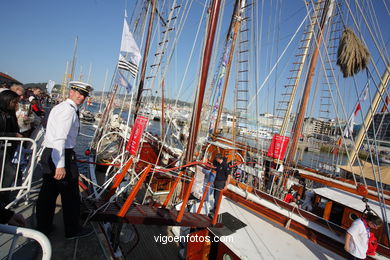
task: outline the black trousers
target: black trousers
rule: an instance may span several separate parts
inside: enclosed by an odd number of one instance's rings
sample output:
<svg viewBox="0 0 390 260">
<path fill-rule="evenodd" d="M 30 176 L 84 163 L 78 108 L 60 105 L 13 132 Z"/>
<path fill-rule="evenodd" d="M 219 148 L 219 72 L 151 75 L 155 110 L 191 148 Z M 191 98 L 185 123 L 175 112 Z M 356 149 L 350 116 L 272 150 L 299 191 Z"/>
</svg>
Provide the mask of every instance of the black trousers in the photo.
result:
<svg viewBox="0 0 390 260">
<path fill-rule="evenodd" d="M 218 201 L 221 191 L 221 190 L 225 188 L 226 181 L 214 181 L 214 210 L 216 209 L 216 204 L 217 206 Z"/>
<path fill-rule="evenodd" d="M 61 194 L 61 198 L 63 215 L 65 232 L 65 236 L 71 236 L 79 232 L 81 228 L 79 220 L 80 216 L 80 197 L 78 185 L 78 171 L 75 159 L 73 149 L 66 149 L 65 154 L 65 165 L 66 175 L 64 179 L 60 180 L 54 179 L 55 169 L 54 163 L 52 162 L 51 155 L 52 149 L 46 148 L 42 155 L 41 163 L 44 175 L 43 176 L 43 182 L 37 203 L 36 216 L 37 218 L 38 230 L 46 234 L 49 234 L 52 228 L 54 215 L 56 204 L 56 200 L 59 194 Z"/>
</svg>

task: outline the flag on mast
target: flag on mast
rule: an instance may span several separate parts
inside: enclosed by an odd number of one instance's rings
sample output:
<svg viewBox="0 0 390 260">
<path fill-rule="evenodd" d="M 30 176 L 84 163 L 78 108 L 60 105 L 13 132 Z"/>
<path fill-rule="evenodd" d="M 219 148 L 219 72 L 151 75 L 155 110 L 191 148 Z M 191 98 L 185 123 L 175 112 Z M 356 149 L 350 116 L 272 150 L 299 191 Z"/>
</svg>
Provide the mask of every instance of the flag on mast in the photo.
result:
<svg viewBox="0 0 390 260">
<path fill-rule="evenodd" d="M 129 29 L 129 27 L 125 17 L 124 22 L 122 37 L 120 52 L 126 53 L 122 56 L 121 53 L 119 57 L 118 68 L 121 69 L 129 71 L 134 78 L 135 78 L 138 72 L 138 66 L 141 58 L 141 54 L 137 44 L 132 34 Z"/>
<path fill-rule="evenodd" d="M 115 84 L 119 85 L 118 86 L 126 88 L 128 94 L 129 93 L 130 93 L 132 89 L 132 85 L 128 82 L 121 72 L 121 71 L 118 70 L 116 74 L 115 80 Z"/>
<path fill-rule="evenodd" d="M 362 96 L 359 100 L 356 106 L 354 111 L 351 115 L 348 121 L 348 123 L 344 130 L 343 135 L 343 136 L 347 138 L 351 136 L 352 136 L 354 124 L 355 124 L 355 119 L 357 115 L 357 113 L 361 110 L 361 106 L 360 104 L 368 98 L 368 87 L 369 87 L 368 83 L 367 83 Z"/>
<path fill-rule="evenodd" d="M 119 57 L 118 68 L 124 70 L 129 71 L 133 78 L 135 78 L 138 72 L 138 66 L 131 62 L 126 60 L 125 57 L 123 57 L 120 53 Z"/>
</svg>

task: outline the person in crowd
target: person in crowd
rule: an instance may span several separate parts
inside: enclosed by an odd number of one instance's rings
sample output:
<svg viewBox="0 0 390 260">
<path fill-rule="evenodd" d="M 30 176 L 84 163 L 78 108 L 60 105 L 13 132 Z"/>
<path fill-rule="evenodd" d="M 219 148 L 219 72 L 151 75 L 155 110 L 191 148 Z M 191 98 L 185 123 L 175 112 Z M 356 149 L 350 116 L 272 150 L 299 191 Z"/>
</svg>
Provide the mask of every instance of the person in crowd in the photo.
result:
<svg viewBox="0 0 390 260">
<path fill-rule="evenodd" d="M 38 99 L 40 98 L 42 94 L 42 90 L 38 87 L 33 87 L 35 88 L 32 88 L 33 95 Z"/>
<path fill-rule="evenodd" d="M 370 229 L 376 229 L 382 225 L 382 219 L 375 215 L 370 212 L 365 216 L 361 218 L 356 219 L 352 224 L 347 231 L 345 238 L 345 242 L 344 249 L 349 253 L 348 259 L 365 259 L 367 255 L 368 248 L 370 235 Z"/>
<path fill-rule="evenodd" d="M 304 194 L 304 199 L 302 205 L 302 209 L 311 212 L 313 209 L 313 204 L 314 192 L 308 191 L 307 190 Z"/>
<path fill-rule="evenodd" d="M 25 93 L 23 86 L 20 84 L 13 84 L 10 88 L 10 90 L 16 93 L 20 98 L 20 100 L 22 100 L 24 95 L 24 91 Z"/>
<path fill-rule="evenodd" d="M 31 109 L 31 106 L 29 101 L 24 98 L 19 103 L 19 108 L 16 112 L 16 116 L 18 121 L 18 124 L 20 129 L 20 133 L 25 137 L 30 137 L 30 136 L 34 129 L 33 122 L 34 124 L 35 117 Z"/>
<path fill-rule="evenodd" d="M 18 81 L 10 76 L 0 72 L 0 93 L 3 91 L 7 90 L 11 90 L 15 92 L 17 92 L 17 94 L 21 96 L 24 92 L 23 84 Z"/>
<path fill-rule="evenodd" d="M 292 194 L 293 193 L 293 189 L 291 187 L 288 191 L 288 192 L 285 196 L 283 200 L 284 202 L 289 203 L 293 202 L 294 198 Z"/>
<path fill-rule="evenodd" d="M 28 100 L 28 98 L 34 95 L 32 89 L 31 88 L 27 88 L 25 91 L 25 95 L 24 95 L 27 100 Z"/>
<path fill-rule="evenodd" d="M 298 193 L 297 193 L 292 203 L 293 205 L 299 207 L 297 208 L 301 208 L 303 203 L 302 199 L 300 198 L 302 198 L 300 194 Z"/>
<path fill-rule="evenodd" d="M 214 209 L 211 211 L 215 212 L 218 201 L 221 191 L 225 188 L 229 175 L 228 170 L 228 166 L 226 158 L 224 157 L 219 153 L 218 153 L 215 158 L 214 165 L 216 174 L 214 182 Z"/>
<path fill-rule="evenodd" d="M 28 99 L 31 105 L 31 108 L 34 113 L 39 117 L 44 117 L 44 111 L 40 108 L 39 103 L 36 97 L 34 96 L 30 96 L 29 99 Z"/>
<path fill-rule="evenodd" d="M 77 81 L 73 81 L 69 83 L 70 85 L 69 98 L 56 106 L 52 109 L 49 115 L 44 142 L 45 147 L 41 159 L 41 163 L 43 174 L 43 183 L 38 197 L 36 214 L 37 220 L 38 230 L 48 235 L 51 233 L 54 214 L 56 203 L 56 198 L 61 194 L 62 207 L 65 231 L 65 238 L 70 239 L 84 237 L 92 234 L 92 229 L 80 226 L 80 196 L 78 186 L 78 180 L 79 174 L 73 149 L 76 144 L 76 139 L 79 132 L 80 123 L 79 118 L 79 108 L 92 90 L 91 85 Z"/>
<path fill-rule="evenodd" d="M 19 96 L 14 92 L 9 90 L 5 90 L 0 93 L 0 137 L 23 137 L 19 132 L 19 128 L 16 117 L 15 113 L 18 108 Z M 0 143 L 0 169 L 4 170 L 0 172 L 2 176 L 2 183 L 0 183 L 1 187 L 11 187 L 13 182 L 15 181 L 16 174 L 16 170 L 12 162 L 13 155 L 15 154 L 17 143 L 11 141 L 6 143 L 2 140 Z M 10 201 L 10 192 L 2 192 L 0 195 L 0 201 L 5 204 L 8 204 Z"/>
</svg>

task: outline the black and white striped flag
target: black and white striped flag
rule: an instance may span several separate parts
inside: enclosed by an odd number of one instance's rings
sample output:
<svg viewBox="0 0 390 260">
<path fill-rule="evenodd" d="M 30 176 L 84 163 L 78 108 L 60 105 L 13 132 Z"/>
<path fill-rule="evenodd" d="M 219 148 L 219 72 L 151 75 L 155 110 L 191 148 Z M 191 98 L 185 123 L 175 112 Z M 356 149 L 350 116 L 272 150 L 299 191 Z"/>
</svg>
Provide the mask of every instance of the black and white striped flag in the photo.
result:
<svg viewBox="0 0 390 260">
<path fill-rule="evenodd" d="M 120 54 L 119 57 L 118 68 L 124 70 L 129 71 L 131 75 L 135 78 L 137 75 L 138 71 L 138 67 L 141 57 L 140 51 L 136 42 L 132 34 L 129 29 L 126 19 L 127 16 L 125 12 L 125 16 L 122 36 L 121 47 L 120 51 L 126 55 L 124 55 Z"/>
<path fill-rule="evenodd" d="M 127 61 L 122 55 L 120 55 L 118 64 L 118 68 L 124 70 L 129 71 L 133 78 L 135 78 L 138 73 L 138 66 L 132 62 L 131 61 Z"/>
</svg>

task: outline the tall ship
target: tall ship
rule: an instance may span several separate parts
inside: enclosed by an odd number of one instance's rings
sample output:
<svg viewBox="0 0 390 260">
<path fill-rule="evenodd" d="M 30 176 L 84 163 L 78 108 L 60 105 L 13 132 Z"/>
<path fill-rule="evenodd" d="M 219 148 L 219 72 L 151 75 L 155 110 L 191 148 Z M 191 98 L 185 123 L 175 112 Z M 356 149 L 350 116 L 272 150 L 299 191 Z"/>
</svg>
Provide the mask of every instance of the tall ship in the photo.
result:
<svg viewBox="0 0 390 260">
<path fill-rule="evenodd" d="M 390 167 L 385 161 L 389 152 L 387 138 L 389 64 L 386 26 L 389 16 L 381 8 L 386 3 L 366 1 L 323 0 L 299 2 L 300 8 L 292 8 L 293 3 L 243 0 L 228 1 L 212 0 L 201 3 L 194 1 L 136 1 L 131 19 L 125 15 L 120 53 L 110 88 L 89 147 L 86 151 L 88 172 L 79 183 L 87 193 L 83 200 L 82 210 L 85 221 L 94 223 L 101 234 L 107 258 L 126 258 L 148 256 L 143 247 L 142 232 L 147 225 L 156 238 L 165 227 L 173 237 L 209 237 L 208 241 L 180 240 L 173 257 L 156 241 L 150 241 L 149 256 L 189 259 L 258 259 L 317 258 L 342 259 L 348 256 L 344 248 L 345 234 L 353 221 L 370 213 L 380 217 L 385 224 L 373 232 L 377 240 L 376 254 L 368 258 L 389 259 Z M 214 161 L 220 154 L 227 161 L 229 177 L 225 187 L 221 189 L 218 201 L 214 201 Z"/>
</svg>

